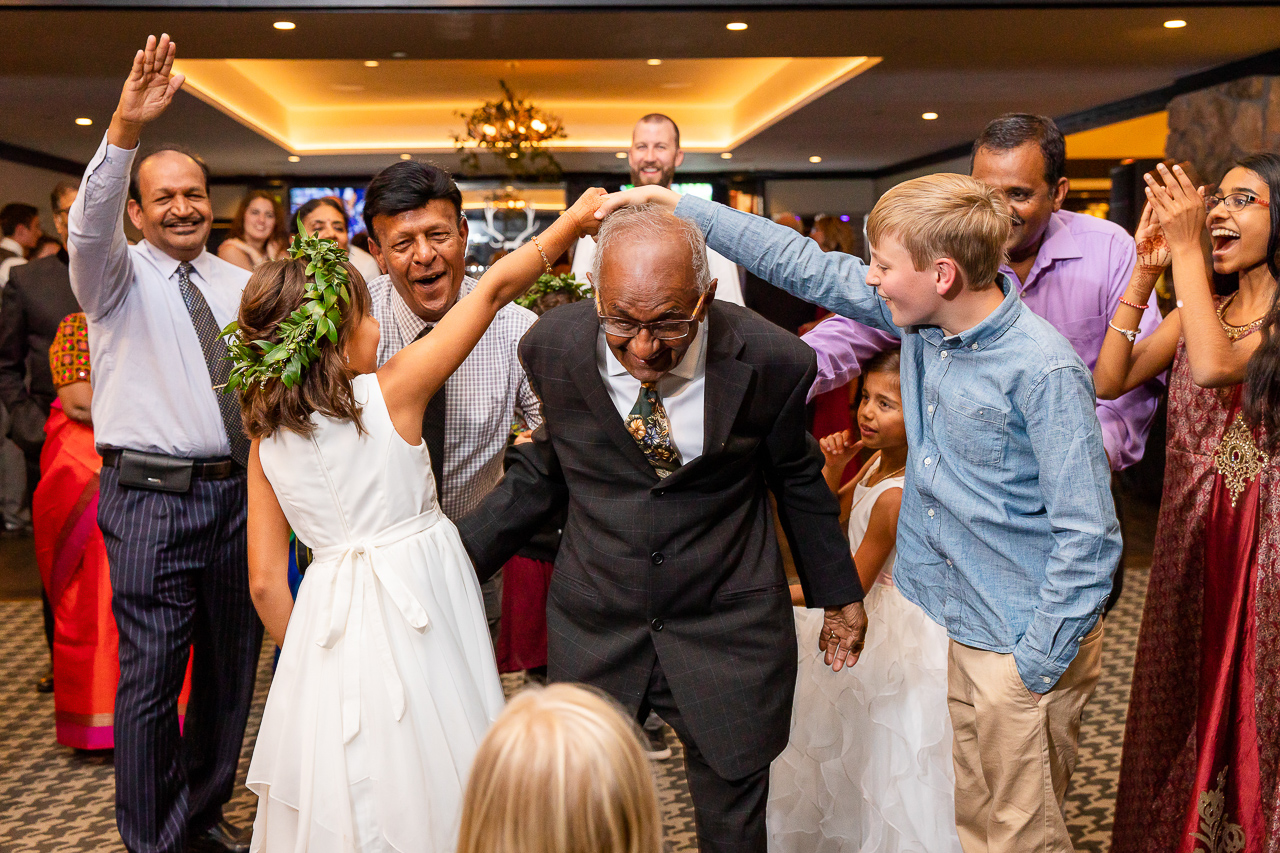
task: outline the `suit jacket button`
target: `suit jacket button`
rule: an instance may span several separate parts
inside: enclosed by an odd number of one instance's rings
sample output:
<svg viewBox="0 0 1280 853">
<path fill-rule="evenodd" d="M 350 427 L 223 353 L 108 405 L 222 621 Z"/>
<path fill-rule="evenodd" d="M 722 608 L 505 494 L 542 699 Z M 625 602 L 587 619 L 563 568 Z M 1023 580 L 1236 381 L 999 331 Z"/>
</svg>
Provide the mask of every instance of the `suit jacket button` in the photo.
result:
<svg viewBox="0 0 1280 853">
<path fill-rule="evenodd" d="M 662 631 L 664 626 L 663 621 L 656 618 L 651 621 L 651 626 L 654 631 Z"/>
<path fill-rule="evenodd" d="M 656 489 L 652 492 L 655 496 L 660 497 L 665 494 L 665 489 Z"/>
<path fill-rule="evenodd" d="M 658 566 L 663 564 L 664 560 L 664 555 L 659 552 L 654 552 L 651 556 L 651 561 L 653 565 Z"/>
</svg>

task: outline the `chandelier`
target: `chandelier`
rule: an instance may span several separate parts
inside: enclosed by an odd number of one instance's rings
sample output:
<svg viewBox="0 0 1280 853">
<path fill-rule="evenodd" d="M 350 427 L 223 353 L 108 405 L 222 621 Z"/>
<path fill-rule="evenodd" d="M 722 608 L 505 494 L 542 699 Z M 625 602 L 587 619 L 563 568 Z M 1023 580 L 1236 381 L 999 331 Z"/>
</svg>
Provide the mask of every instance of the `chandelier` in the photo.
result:
<svg viewBox="0 0 1280 853">
<path fill-rule="evenodd" d="M 466 123 L 464 135 L 453 134 L 456 149 L 462 156 L 463 171 L 474 173 L 481 169 L 480 153 L 496 156 L 511 176 L 529 178 L 559 176 L 560 165 L 543 146 L 549 140 L 567 138 L 561 119 L 543 112 L 527 100 L 516 96 L 504 81 L 498 81 L 504 96 L 499 100 L 486 102 L 474 111 L 456 113 Z"/>
</svg>

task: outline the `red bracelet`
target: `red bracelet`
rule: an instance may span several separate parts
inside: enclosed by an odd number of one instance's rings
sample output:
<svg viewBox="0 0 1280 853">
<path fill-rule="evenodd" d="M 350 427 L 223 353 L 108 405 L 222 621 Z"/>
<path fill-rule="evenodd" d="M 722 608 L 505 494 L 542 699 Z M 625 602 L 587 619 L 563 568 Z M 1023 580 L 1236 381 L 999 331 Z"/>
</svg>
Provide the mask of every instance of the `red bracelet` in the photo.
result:
<svg viewBox="0 0 1280 853">
<path fill-rule="evenodd" d="M 1122 304 L 1134 308 L 1141 311 L 1144 311 L 1148 309 L 1150 305 L 1144 304 L 1140 305 L 1129 301 L 1122 296 L 1118 301 Z"/>
</svg>

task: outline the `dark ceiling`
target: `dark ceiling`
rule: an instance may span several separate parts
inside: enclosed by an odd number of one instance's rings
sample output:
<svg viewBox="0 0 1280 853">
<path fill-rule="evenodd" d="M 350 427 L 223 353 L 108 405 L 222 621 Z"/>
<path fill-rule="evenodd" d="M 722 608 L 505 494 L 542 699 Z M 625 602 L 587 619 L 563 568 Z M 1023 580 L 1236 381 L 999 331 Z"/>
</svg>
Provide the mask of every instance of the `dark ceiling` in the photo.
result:
<svg viewBox="0 0 1280 853">
<path fill-rule="evenodd" d="M 91 157 L 109 118 L 133 52 L 150 32 L 168 31 L 186 58 L 360 58 L 393 62 L 396 51 L 410 58 L 604 58 L 869 55 L 885 57 L 880 64 L 799 110 L 739 147 L 730 162 L 711 154 L 689 155 L 684 168 L 690 171 L 761 171 L 791 173 L 872 172 L 964 144 L 993 116 L 1016 109 L 1064 117 L 1169 86 L 1180 78 L 1280 48 L 1280 9 L 1270 6 L 1084 8 L 776 9 L 765 10 L 382 11 L 80 10 L 0 9 L 3 72 L 0 76 L 0 142 L 80 163 Z M 192 96 L 182 94 L 162 121 L 148 131 L 147 140 L 176 142 L 202 153 L 217 175 L 366 175 L 389 162 L 389 156 L 309 156 L 297 165 L 285 161 L 287 152 Z M 557 156 L 570 171 L 616 171 L 620 163 L 607 153 L 567 153 Z M 747 32 L 729 34 L 723 25 L 734 18 L 750 23 Z M 271 23 L 285 16 L 298 25 L 291 33 L 275 31 Z M 77 116 L 93 117 L 95 125 L 84 129 L 72 123 Z M 1171 17 L 1188 21 L 1176 31 L 1162 26 Z M 921 121 L 924 110 L 940 113 L 938 121 Z M 435 157 L 456 167 L 453 154 Z"/>
</svg>

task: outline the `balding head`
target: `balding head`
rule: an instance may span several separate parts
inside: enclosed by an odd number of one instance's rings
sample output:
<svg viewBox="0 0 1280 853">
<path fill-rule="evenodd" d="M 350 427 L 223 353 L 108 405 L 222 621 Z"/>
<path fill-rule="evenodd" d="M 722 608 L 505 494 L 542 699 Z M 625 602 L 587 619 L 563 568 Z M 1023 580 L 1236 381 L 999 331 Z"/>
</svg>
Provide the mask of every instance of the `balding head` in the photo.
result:
<svg viewBox="0 0 1280 853">
<path fill-rule="evenodd" d="M 208 172 L 203 162 L 188 153 L 175 149 L 162 149 L 143 159 L 138 165 L 130 186 L 129 216 L 134 225 L 141 230 L 147 241 L 167 255 L 178 260 L 193 260 L 203 251 L 210 232 L 213 215 L 208 193 Z"/>
<path fill-rule="evenodd" d="M 671 321 L 693 321 L 686 336 L 663 340 L 647 327 L 631 337 L 606 333 L 606 342 L 624 368 L 640 381 L 656 381 L 679 364 L 695 338 L 699 321 L 705 317 L 717 283 L 709 277 L 704 239 L 696 226 L 653 204 L 619 209 L 605 218 L 601 224 L 591 278 L 596 288 L 599 311 L 604 316 L 646 325 Z"/>
</svg>

